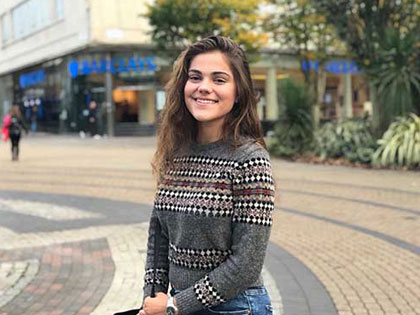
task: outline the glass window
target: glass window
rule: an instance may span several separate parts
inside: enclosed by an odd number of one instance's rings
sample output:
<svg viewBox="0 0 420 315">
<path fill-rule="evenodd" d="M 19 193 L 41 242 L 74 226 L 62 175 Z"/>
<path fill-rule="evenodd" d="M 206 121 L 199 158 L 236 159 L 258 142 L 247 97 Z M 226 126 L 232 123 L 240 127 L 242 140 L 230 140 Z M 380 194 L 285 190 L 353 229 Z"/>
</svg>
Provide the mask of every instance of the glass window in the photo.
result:
<svg viewBox="0 0 420 315">
<path fill-rule="evenodd" d="M 31 11 L 31 1 L 28 1 L 23 4 L 21 8 L 21 13 L 23 24 L 23 36 L 25 36 L 31 33 L 31 21 L 30 17 L 32 12 Z"/>
<path fill-rule="evenodd" d="M 13 35 L 15 39 L 18 39 L 24 36 L 24 28 L 23 9 L 23 5 L 21 5 L 13 9 L 12 13 L 13 25 Z"/>
<path fill-rule="evenodd" d="M 28 1 L 28 6 L 27 11 L 30 15 L 31 13 L 31 18 L 29 18 L 29 24 L 28 22 L 29 32 L 31 31 L 29 30 L 34 30 L 38 29 L 38 20 L 37 16 L 38 12 L 37 2 L 35 1 Z"/>
<path fill-rule="evenodd" d="M 30 34 L 48 25 L 50 21 L 49 1 L 45 0 L 29 0 L 22 3 L 16 7 L 12 10 L 13 30 L 13 35 L 16 40 Z"/>
<path fill-rule="evenodd" d="M 37 0 L 40 4 L 40 9 L 39 11 L 41 23 L 41 27 L 43 27 L 49 24 L 50 20 L 49 3 L 49 1 L 43 0 Z M 33 1 L 35 0 L 31 0 Z"/>
<path fill-rule="evenodd" d="M 2 36 L 2 42 L 7 42 L 10 38 L 10 25 L 8 22 L 7 17 L 4 13 L 4 15 L 0 17 L 1 22 Z"/>
<path fill-rule="evenodd" d="M 57 19 L 64 19 L 64 0 L 55 0 L 55 6 Z"/>
</svg>

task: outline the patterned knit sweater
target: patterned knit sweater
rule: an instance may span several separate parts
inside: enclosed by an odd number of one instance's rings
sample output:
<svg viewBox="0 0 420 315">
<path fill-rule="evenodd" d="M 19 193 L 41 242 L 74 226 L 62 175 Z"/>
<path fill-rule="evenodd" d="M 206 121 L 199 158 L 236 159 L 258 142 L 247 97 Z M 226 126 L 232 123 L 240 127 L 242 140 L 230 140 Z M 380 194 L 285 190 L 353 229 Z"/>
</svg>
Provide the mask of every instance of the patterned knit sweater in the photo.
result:
<svg viewBox="0 0 420 315">
<path fill-rule="evenodd" d="M 272 222 L 272 214 L 274 207 L 274 186 L 268 152 L 254 141 L 248 141 L 238 148 L 234 149 L 228 144 L 220 141 L 204 145 L 194 144 L 187 154 L 180 155 L 174 159 L 174 167 L 165 175 L 158 188 L 152 216 L 157 216 L 161 224 L 160 243 L 158 250 L 158 269 L 154 272 L 154 246 L 155 228 L 150 224 L 144 291 L 144 298 L 150 295 L 152 282 L 155 282 L 157 292 L 168 292 L 169 282 L 173 288 L 182 291 L 176 295 L 177 305 L 181 314 L 189 314 L 218 304 L 233 298 L 249 287 L 262 285 L 261 273 Z M 155 281 L 152 274 L 156 274 Z"/>
</svg>

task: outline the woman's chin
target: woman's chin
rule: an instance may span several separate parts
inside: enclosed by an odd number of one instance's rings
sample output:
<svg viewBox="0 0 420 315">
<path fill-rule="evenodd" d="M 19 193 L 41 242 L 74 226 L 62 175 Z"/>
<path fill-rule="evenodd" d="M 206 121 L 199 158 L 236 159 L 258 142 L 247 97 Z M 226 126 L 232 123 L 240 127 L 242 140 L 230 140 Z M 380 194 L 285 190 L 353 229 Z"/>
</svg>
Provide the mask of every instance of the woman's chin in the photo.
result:
<svg viewBox="0 0 420 315">
<path fill-rule="evenodd" d="M 212 119 L 209 115 L 197 114 L 192 116 L 199 122 L 206 122 L 212 120 Z"/>
</svg>

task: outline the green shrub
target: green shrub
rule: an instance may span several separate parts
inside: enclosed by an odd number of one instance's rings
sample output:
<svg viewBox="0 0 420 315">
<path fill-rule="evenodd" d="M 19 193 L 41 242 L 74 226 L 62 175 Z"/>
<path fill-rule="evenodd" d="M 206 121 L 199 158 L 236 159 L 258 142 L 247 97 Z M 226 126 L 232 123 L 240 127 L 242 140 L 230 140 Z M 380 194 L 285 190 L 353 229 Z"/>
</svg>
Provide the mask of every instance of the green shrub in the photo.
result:
<svg viewBox="0 0 420 315">
<path fill-rule="evenodd" d="M 377 96 L 382 108 L 382 113 L 386 128 L 395 117 L 408 115 L 416 106 L 415 102 L 416 100 L 415 95 L 420 92 L 420 74 L 419 49 L 419 42 L 420 38 L 418 29 L 413 29 L 402 36 L 400 28 L 389 27 L 384 30 L 384 34 L 380 39 L 376 57 L 377 61 L 369 67 L 368 73 L 377 89 Z"/>
<path fill-rule="evenodd" d="M 420 167 L 420 117 L 412 113 L 407 117 L 398 117 L 396 121 L 392 123 L 384 134 L 382 139 L 378 140 L 379 147 L 374 154 L 373 159 L 374 164 L 385 166 L 397 166 L 413 168 Z"/>
<path fill-rule="evenodd" d="M 315 154 L 323 158 L 339 158 L 343 157 L 352 162 L 370 163 L 376 148 L 376 143 L 371 130 L 370 121 L 366 118 L 360 118 L 343 121 L 329 122 L 323 125 L 315 134 Z"/>
<path fill-rule="evenodd" d="M 270 152 L 277 156 L 290 157 L 298 153 L 302 153 L 308 149 L 313 139 L 312 127 L 308 94 L 304 88 L 291 80 L 289 79 L 281 82 L 279 90 L 279 104 L 283 105 L 280 109 L 282 113 L 280 119 L 276 124 L 274 130 L 274 134 L 269 144 Z"/>
</svg>

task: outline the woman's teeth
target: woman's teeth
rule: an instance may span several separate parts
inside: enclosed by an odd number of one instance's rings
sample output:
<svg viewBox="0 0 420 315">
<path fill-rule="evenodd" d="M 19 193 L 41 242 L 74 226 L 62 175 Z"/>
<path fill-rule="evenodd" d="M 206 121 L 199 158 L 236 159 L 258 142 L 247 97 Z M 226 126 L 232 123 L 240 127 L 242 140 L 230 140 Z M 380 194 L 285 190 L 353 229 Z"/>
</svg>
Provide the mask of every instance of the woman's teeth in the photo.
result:
<svg viewBox="0 0 420 315">
<path fill-rule="evenodd" d="M 196 99 L 197 102 L 207 104 L 212 104 L 217 102 L 217 101 L 205 99 Z"/>
</svg>

